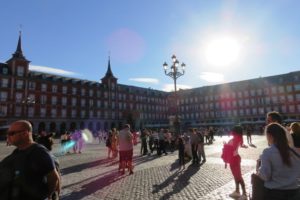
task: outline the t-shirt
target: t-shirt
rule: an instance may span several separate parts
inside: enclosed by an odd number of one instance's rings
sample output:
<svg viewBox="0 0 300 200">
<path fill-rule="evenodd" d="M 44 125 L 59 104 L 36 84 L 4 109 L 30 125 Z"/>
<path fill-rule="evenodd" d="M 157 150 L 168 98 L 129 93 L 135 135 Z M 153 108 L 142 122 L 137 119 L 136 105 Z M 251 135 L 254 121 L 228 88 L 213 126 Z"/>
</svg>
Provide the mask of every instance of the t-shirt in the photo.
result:
<svg viewBox="0 0 300 200">
<path fill-rule="evenodd" d="M 34 200 L 43 199 L 47 197 L 48 192 L 48 188 L 47 184 L 46 175 L 55 169 L 54 161 L 51 156 L 48 152 L 48 150 L 41 145 L 37 144 L 34 144 L 24 150 L 15 149 L 12 154 L 11 154 L 2 160 L 1 165 L 7 168 L 9 168 L 15 173 L 14 179 L 18 179 L 18 185 L 17 189 L 19 192 L 22 199 L 29 199 Z"/>
</svg>

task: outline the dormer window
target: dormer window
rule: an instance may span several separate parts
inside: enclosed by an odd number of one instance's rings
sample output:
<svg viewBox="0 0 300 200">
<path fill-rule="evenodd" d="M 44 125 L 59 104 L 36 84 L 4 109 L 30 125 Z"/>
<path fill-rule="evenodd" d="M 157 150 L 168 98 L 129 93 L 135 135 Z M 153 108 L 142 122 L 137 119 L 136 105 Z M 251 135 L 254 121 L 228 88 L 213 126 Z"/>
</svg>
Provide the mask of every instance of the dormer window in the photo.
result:
<svg viewBox="0 0 300 200">
<path fill-rule="evenodd" d="M 22 66 L 18 66 L 17 69 L 17 76 L 24 76 L 24 67 Z"/>
<path fill-rule="evenodd" d="M 8 74 L 8 68 L 4 67 L 3 69 L 2 67 L 2 73 L 6 75 Z"/>
</svg>

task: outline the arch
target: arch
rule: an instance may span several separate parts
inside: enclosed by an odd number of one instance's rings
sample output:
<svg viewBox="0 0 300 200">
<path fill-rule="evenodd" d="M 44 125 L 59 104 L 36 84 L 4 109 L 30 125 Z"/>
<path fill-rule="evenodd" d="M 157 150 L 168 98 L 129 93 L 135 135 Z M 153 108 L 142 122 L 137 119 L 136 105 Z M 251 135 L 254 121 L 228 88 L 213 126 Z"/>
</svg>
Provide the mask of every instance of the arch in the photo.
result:
<svg viewBox="0 0 300 200">
<path fill-rule="evenodd" d="M 118 128 L 120 131 L 123 127 L 123 123 L 120 121 L 118 124 Z"/>
<path fill-rule="evenodd" d="M 71 122 L 70 127 L 70 131 L 73 132 L 77 129 L 77 126 L 75 122 Z"/>
<path fill-rule="evenodd" d="M 108 123 L 109 122 L 104 122 L 104 130 L 107 131 L 109 130 Z"/>
<path fill-rule="evenodd" d="M 94 132 L 94 127 L 93 122 L 89 122 L 88 125 L 88 129 L 93 132 Z"/>
<path fill-rule="evenodd" d="M 85 123 L 84 122 L 80 122 L 80 128 L 81 130 L 85 129 Z"/>
<path fill-rule="evenodd" d="M 96 125 L 96 127 L 97 131 L 101 130 L 101 122 L 97 122 Z"/>
<path fill-rule="evenodd" d="M 51 122 L 49 127 L 49 131 L 52 132 L 56 132 L 56 123 L 55 122 Z"/>
<path fill-rule="evenodd" d="M 66 130 L 66 123 L 64 122 L 63 121 L 60 125 L 60 134 L 63 134 Z"/>
<path fill-rule="evenodd" d="M 110 128 L 113 129 L 111 128 L 116 128 L 116 126 L 115 122 L 111 122 L 111 124 Z"/>
<path fill-rule="evenodd" d="M 46 131 L 46 124 L 44 122 L 40 122 L 38 125 L 38 133 L 41 133 L 42 131 Z"/>
</svg>

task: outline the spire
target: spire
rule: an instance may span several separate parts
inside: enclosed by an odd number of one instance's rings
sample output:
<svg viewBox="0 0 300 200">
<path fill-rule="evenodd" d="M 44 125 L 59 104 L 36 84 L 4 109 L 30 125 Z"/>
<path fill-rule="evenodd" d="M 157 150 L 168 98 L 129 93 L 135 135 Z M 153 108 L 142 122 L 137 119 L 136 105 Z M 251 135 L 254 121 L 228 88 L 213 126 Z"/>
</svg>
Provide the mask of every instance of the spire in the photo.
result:
<svg viewBox="0 0 300 200">
<path fill-rule="evenodd" d="M 114 77 L 111 69 L 110 59 L 110 55 L 108 61 L 108 66 L 107 71 L 105 76 L 108 77 Z"/>
<path fill-rule="evenodd" d="M 22 34 L 20 30 L 19 35 L 19 37 L 16 51 L 15 52 L 13 55 L 13 58 L 22 59 L 26 60 L 26 59 L 23 54 L 21 44 L 21 34 Z"/>
</svg>

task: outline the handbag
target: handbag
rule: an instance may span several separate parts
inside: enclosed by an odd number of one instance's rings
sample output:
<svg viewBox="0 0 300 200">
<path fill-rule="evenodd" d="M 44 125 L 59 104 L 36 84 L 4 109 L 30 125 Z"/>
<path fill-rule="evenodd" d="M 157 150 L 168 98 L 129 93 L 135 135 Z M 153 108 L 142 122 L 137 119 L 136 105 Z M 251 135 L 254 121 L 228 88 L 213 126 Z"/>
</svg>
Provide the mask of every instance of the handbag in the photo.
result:
<svg viewBox="0 0 300 200">
<path fill-rule="evenodd" d="M 253 173 L 251 176 L 252 192 L 252 198 L 250 199 L 255 200 L 263 200 L 264 198 L 264 182 L 257 174 Z"/>
</svg>

